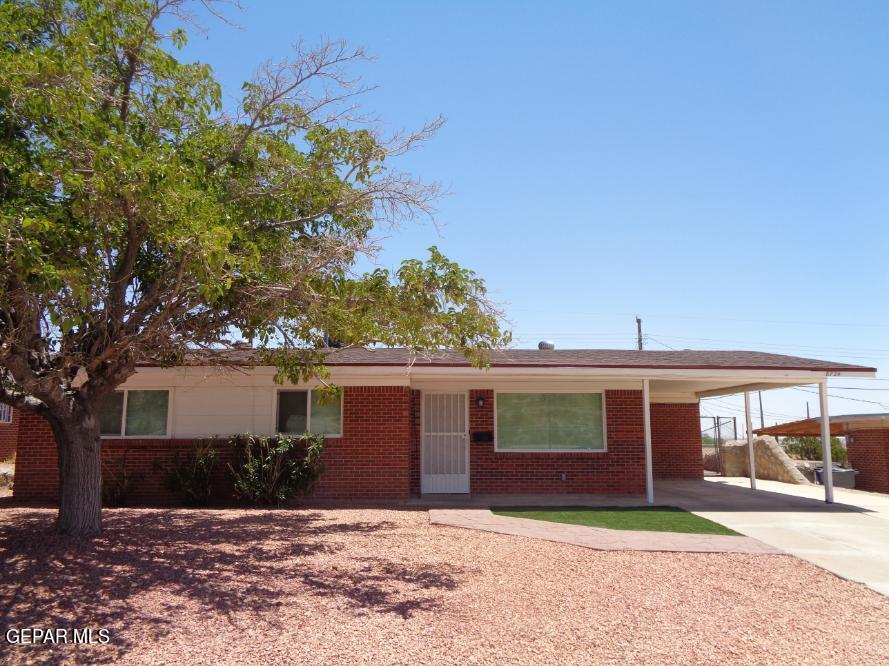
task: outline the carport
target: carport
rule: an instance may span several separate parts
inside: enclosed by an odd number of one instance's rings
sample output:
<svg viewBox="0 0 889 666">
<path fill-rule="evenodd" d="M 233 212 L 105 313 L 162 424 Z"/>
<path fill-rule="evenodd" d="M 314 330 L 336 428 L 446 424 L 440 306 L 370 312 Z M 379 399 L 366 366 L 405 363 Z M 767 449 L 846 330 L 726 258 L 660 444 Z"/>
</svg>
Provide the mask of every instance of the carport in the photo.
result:
<svg viewBox="0 0 889 666">
<path fill-rule="evenodd" d="M 769 428 L 754 432 L 751 416 L 750 392 L 813 385 L 817 385 L 819 393 L 820 417 L 809 420 L 817 424 L 817 431 L 824 440 L 829 442 L 831 422 L 828 405 L 828 391 L 829 379 L 833 377 L 875 377 L 876 369 L 872 368 L 789 357 L 783 357 L 789 360 L 787 367 L 764 372 L 758 369 L 743 373 L 736 371 L 734 384 L 717 386 L 695 388 L 694 393 L 698 399 L 703 398 L 744 394 L 744 416 L 749 459 L 749 482 L 751 490 L 756 488 L 755 456 L 753 442 L 755 432 L 766 434 Z M 824 501 L 833 504 L 834 495 L 830 446 L 823 446 L 824 481 Z M 800 363 L 796 366 L 792 365 L 793 360 Z"/>
<path fill-rule="evenodd" d="M 889 413 L 872 413 L 831 416 L 828 418 L 830 435 L 846 437 L 850 465 L 859 471 L 859 476 L 856 481 L 856 488 L 876 492 L 889 493 Z M 821 418 L 817 417 L 761 428 L 754 431 L 758 435 L 801 437 L 819 437 L 824 441 L 824 424 Z"/>
</svg>

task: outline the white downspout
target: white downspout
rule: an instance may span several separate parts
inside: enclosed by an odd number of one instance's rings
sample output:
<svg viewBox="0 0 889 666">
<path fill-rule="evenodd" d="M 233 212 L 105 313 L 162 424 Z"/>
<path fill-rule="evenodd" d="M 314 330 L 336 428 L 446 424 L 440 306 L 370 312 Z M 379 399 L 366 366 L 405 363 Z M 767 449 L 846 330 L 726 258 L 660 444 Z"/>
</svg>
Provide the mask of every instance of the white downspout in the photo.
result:
<svg viewBox="0 0 889 666">
<path fill-rule="evenodd" d="M 648 379 L 643 379 L 643 414 L 646 485 L 646 496 L 648 505 L 654 505 L 653 471 L 652 460 L 652 444 L 650 412 L 650 384 Z"/>
<path fill-rule="evenodd" d="M 826 503 L 833 503 L 832 455 L 830 425 L 827 390 L 827 378 L 819 383 L 820 408 L 821 418 L 821 434 L 823 454 L 823 464 L 822 481 L 824 485 Z"/>
<path fill-rule="evenodd" d="M 744 392 L 744 401 L 746 425 L 746 430 L 748 447 L 749 467 L 750 485 L 751 489 L 756 490 L 755 458 L 754 451 L 753 436 L 751 416 L 749 392 Z"/>
</svg>

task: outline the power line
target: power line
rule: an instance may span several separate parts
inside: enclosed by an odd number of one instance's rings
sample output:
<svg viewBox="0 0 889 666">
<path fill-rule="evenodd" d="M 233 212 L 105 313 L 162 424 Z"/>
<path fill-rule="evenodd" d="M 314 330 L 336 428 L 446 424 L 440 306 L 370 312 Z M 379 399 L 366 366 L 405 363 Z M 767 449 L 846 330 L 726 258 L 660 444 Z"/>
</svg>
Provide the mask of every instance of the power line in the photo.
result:
<svg viewBox="0 0 889 666">
<path fill-rule="evenodd" d="M 889 353 L 889 348 L 850 347 L 844 346 L 793 344 L 748 340 L 702 337 L 682 336 L 659 333 L 657 337 L 686 341 L 709 342 L 727 343 L 814 350 L 849 351 L 857 353 L 866 352 Z M 542 335 L 557 335 L 561 337 L 584 338 L 594 339 L 599 338 L 624 338 L 625 336 L 619 333 L 591 333 L 572 331 L 557 331 L 549 330 L 544 333 L 536 330 L 525 331 L 525 335 L 533 336 Z"/>
<path fill-rule="evenodd" d="M 719 405 L 722 408 L 740 413 L 745 413 L 744 409 L 721 401 L 716 398 L 705 398 L 700 402 L 703 404 L 705 400 L 713 404 Z M 764 411 L 765 414 L 773 417 L 782 418 L 789 418 L 796 419 L 800 417 L 790 414 Z"/>
<path fill-rule="evenodd" d="M 681 341 L 723 344 L 735 346 L 740 345 L 746 347 L 763 347 L 778 353 L 795 353 L 827 355 L 837 358 L 852 359 L 873 361 L 878 360 L 889 360 L 889 349 L 877 348 L 859 348 L 801 345 L 743 340 L 676 336 L 659 334 L 656 338 L 647 333 L 645 337 L 657 342 L 668 349 L 676 349 L 662 341 L 662 338 Z M 602 342 L 627 342 L 627 336 L 560 332 L 548 331 L 544 333 L 524 333 L 516 337 L 517 340 L 531 340 L 541 337 L 554 337 L 579 342 L 588 340 Z"/>
<path fill-rule="evenodd" d="M 650 335 L 646 334 L 645 337 L 646 340 L 650 340 L 655 342 L 670 350 L 678 351 L 676 348 L 666 344 L 657 339 Z"/>
<path fill-rule="evenodd" d="M 726 342 L 738 344 L 748 344 L 764 346 L 781 347 L 790 347 L 799 349 L 863 352 L 870 351 L 884 353 L 889 353 L 889 348 L 870 348 L 805 345 L 793 344 L 789 345 L 780 343 L 756 341 L 696 337 L 674 336 L 662 334 L 657 334 L 662 337 L 679 340 L 711 342 Z"/>
<path fill-rule="evenodd" d="M 836 386 L 830 385 L 831 390 L 843 390 L 866 391 L 882 391 L 889 392 L 889 388 L 863 387 L 848 387 Z"/>
<path fill-rule="evenodd" d="M 873 404 L 889 409 L 889 405 L 878 401 L 869 400 L 844 396 L 828 393 L 829 397 L 851 401 Z M 818 392 L 796 387 L 789 387 L 794 390 L 818 395 Z"/>
<path fill-rule="evenodd" d="M 709 314 L 705 316 L 699 315 L 655 314 L 646 313 L 646 316 L 663 319 L 681 319 L 769 324 L 803 325 L 808 326 L 831 326 L 853 328 L 889 328 L 889 324 L 881 323 L 841 321 L 819 321 L 785 320 L 752 319 L 748 318 L 715 317 Z M 586 311 L 559 311 L 563 314 L 568 314 L 595 317 L 634 317 L 634 313 L 598 313 Z M 511 310 L 531 312 L 550 313 L 548 309 L 520 307 L 510 307 Z"/>
<path fill-rule="evenodd" d="M 736 411 L 743 412 L 745 411 L 743 407 L 736 406 L 722 401 L 720 398 L 712 397 L 714 398 L 702 398 L 701 402 L 707 401 L 717 405 L 725 407 L 727 409 L 732 409 Z M 783 413 L 765 411 L 764 413 L 770 416 L 781 417 L 791 417 L 794 415 Z"/>
<path fill-rule="evenodd" d="M 683 340 L 717 342 L 733 342 L 747 344 L 765 344 L 774 345 L 778 343 L 770 342 L 730 339 L 689 336 L 681 336 L 669 335 L 661 333 L 660 336 Z M 889 352 L 889 348 L 871 348 L 847 347 L 812 345 L 798 344 L 792 346 L 800 348 L 813 348 L 857 351 L 866 350 L 884 352 Z"/>
</svg>

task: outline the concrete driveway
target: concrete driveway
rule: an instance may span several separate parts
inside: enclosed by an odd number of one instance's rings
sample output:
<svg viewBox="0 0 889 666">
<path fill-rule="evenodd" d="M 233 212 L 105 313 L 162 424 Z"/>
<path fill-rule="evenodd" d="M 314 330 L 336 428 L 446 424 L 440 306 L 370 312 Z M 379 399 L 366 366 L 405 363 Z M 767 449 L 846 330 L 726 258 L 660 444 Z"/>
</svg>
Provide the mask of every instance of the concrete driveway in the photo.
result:
<svg viewBox="0 0 889 666">
<path fill-rule="evenodd" d="M 750 490 L 747 478 L 712 477 L 702 481 L 656 481 L 655 500 L 657 504 L 678 506 L 820 566 L 844 578 L 862 583 L 885 595 L 889 595 L 889 495 L 835 488 L 835 504 L 824 504 L 821 486 L 801 486 L 757 479 L 757 491 Z"/>
</svg>

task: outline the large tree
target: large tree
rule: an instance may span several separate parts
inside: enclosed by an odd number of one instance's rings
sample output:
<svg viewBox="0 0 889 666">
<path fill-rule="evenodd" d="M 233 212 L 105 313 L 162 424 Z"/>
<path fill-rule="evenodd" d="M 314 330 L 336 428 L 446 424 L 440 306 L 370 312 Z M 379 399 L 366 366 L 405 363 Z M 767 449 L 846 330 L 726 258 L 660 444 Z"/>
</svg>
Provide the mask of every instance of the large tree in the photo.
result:
<svg viewBox="0 0 889 666">
<path fill-rule="evenodd" d="M 179 61 L 173 54 L 186 42 L 186 0 L 6 0 L 0 4 L 0 378 L 0 401 L 45 417 L 56 435 L 60 468 L 60 506 L 56 527 L 67 534 L 92 534 L 101 529 L 100 404 L 145 361 L 171 365 L 182 362 L 223 363 L 225 342 L 238 334 L 256 342 L 257 361 L 277 365 L 281 382 L 325 375 L 322 349 L 328 336 L 345 345 L 383 344 L 421 350 L 456 346 L 481 365 L 487 350 L 506 342 L 481 280 L 432 249 L 428 261 L 407 260 L 395 271 L 357 272 L 356 262 L 375 251 L 374 229 L 430 213 L 438 188 L 395 170 L 392 160 L 431 136 L 440 123 L 434 122 L 413 133 L 384 137 L 375 124 L 357 116 L 354 98 L 366 89 L 349 75 L 350 65 L 365 54 L 336 42 L 309 49 L 297 44 L 293 59 L 260 66 L 235 109 L 225 109 L 220 88 L 209 65 Z"/>
</svg>

